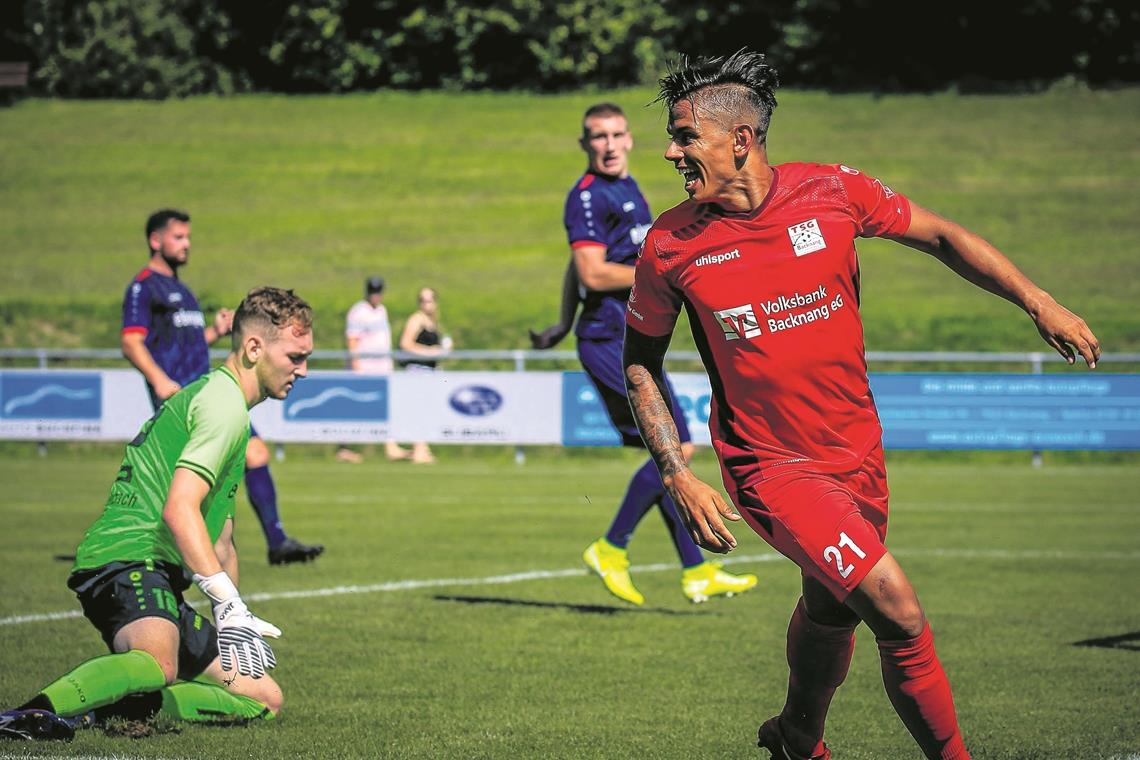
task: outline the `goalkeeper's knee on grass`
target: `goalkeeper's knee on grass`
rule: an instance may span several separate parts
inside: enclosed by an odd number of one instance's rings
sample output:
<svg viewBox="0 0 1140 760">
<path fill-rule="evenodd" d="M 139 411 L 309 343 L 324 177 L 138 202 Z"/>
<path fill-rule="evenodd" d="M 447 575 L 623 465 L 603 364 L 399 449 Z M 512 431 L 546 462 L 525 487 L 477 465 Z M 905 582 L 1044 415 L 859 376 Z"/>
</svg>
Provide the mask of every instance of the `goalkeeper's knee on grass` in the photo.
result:
<svg viewBox="0 0 1140 760">
<path fill-rule="evenodd" d="M 161 690 L 161 703 L 160 714 L 174 719 L 194 721 L 217 722 L 245 721 L 259 719 L 274 720 L 279 704 L 275 709 L 253 698 L 232 693 L 219 686 L 198 681 L 177 683 Z"/>
</svg>

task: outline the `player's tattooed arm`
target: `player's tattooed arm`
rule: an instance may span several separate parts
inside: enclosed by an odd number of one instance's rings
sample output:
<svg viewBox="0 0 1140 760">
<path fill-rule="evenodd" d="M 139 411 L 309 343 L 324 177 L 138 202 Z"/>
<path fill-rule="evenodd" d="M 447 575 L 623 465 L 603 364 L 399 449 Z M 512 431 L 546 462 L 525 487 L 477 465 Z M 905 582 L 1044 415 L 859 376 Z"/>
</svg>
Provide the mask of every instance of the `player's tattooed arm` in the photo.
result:
<svg viewBox="0 0 1140 760">
<path fill-rule="evenodd" d="M 703 548 L 720 553 L 731 551 L 736 545 L 736 540 L 724 524 L 724 520 L 734 521 L 741 519 L 726 503 L 719 492 L 695 476 L 686 463 L 675 422 L 670 412 L 672 406 L 667 385 L 664 380 L 663 361 L 670 336 L 650 337 L 627 326 L 624 347 L 624 373 L 630 404 L 643 439 L 660 471 L 663 484 L 672 498 L 694 541 Z"/>
<path fill-rule="evenodd" d="M 645 335 L 632 328 L 627 328 L 624 345 L 624 374 L 630 404 L 641 435 L 663 478 L 673 476 L 687 467 L 675 422 L 670 412 L 672 404 L 663 374 L 663 361 L 671 336 L 654 337 Z"/>
</svg>

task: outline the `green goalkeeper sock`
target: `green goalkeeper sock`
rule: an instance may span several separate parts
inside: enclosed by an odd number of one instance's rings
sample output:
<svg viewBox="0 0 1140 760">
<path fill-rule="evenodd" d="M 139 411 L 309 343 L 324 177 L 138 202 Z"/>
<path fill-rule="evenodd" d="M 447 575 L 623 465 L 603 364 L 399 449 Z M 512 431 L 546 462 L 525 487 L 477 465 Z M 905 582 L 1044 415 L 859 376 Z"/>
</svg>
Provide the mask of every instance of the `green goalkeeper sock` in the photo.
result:
<svg viewBox="0 0 1140 760">
<path fill-rule="evenodd" d="M 219 686 L 201 681 L 178 682 L 162 690 L 162 705 L 160 714 L 176 719 L 192 721 L 220 722 L 261 719 L 273 720 L 276 716 L 267 706 L 251 698 L 231 693 Z"/>
<path fill-rule="evenodd" d="M 166 685 L 166 678 L 156 660 L 148 653 L 138 650 L 133 650 L 125 653 L 106 655 L 86 661 L 54 682 L 45 687 L 32 703 L 40 702 L 41 697 L 50 702 L 50 709 L 59 715 L 68 716 L 79 715 L 99 707 L 111 704 L 132 693 L 156 691 Z"/>
</svg>

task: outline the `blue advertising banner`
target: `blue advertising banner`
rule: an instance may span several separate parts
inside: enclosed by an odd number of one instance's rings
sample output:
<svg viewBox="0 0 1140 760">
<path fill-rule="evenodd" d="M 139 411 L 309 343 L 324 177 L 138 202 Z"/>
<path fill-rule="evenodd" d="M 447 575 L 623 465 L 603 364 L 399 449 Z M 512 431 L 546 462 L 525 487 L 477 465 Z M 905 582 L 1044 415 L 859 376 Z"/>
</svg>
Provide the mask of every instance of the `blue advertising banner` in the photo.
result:
<svg viewBox="0 0 1140 760">
<path fill-rule="evenodd" d="M 1140 375 L 1096 373 L 1065 375 L 922 373 L 871 374 L 871 385 L 884 429 L 884 444 L 887 449 L 964 449 L 1095 450 L 1140 448 Z"/>
<path fill-rule="evenodd" d="M 612 426 L 602 401 L 586 372 L 563 372 L 562 399 L 562 444 L 568 446 L 621 446 L 621 439 Z M 694 444 L 710 445 L 708 428 L 711 393 L 707 376 L 702 372 L 670 373 L 676 402 L 685 416 Z"/>
<path fill-rule="evenodd" d="M 102 415 L 102 378 L 99 372 L 82 373 L 42 372 L 0 372 L 0 420 L 99 420 Z"/>
<path fill-rule="evenodd" d="M 621 439 L 611 423 L 602 401 L 589 377 L 583 372 L 564 372 L 562 382 L 562 444 L 566 446 L 621 446 Z"/>
<path fill-rule="evenodd" d="M 389 379 L 383 376 L 336 375 L 315 373 L 297 383 L 284 402 L 283 417 L 288 422 L 386 422 L 389 418 Z"/>
<path fill-rule="evenodd" d="M 1140 375 L 1096 373 L 1056 374 L 871 373 L 870 382 L 884 430 L 884 443 L 887 449 L 956 449 L 1085 450 L 1140 449 Z M 584 372 L 566 372 L 563 379 L 562 444 L 569 446 L 611 446 L 620 444 L 594 388 Z M 696 443 L 708 443 L 708 379 L 701 373 L 675 373 L 671 376 Z"/>
</svg>

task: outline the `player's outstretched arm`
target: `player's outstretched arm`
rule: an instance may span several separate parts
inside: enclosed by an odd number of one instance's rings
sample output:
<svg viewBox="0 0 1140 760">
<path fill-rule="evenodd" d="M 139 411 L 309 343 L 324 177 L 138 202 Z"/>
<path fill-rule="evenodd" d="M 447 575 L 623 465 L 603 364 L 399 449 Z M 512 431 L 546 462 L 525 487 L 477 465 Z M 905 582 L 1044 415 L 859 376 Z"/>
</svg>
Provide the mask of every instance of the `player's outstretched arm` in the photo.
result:
<svg viewBox="0 0 1140 760">
<path fill-rule="evenodd" d="M 624 372 L 630 404 L 641 435 L 661 474 L 663 484 L 673 499 L 694 541 L 709 552 L 726 553 L 736 547 L 736 540 L 724 523 L 724 519 L 735 521 L 741 519 L 724 500 L 719 491 L 697 478 L 689 468 L 670 409 L 668 388 L 664 382 L 663 363 L 670 336 L 650 337 L 627 325 L 624 346 Z"/>
<path fill-rule="evenodd" d="M 222 668 L 258 679 L 277 664 L 275 656 L 263 636 L 280 636 L 280 630 L 250 613 L 237 591 L 236 581 L 227 574 L 210 538 L 200 511 L 201 502 L 208 496 L 210 484 L 198 474 L 179 466 L 175 471 L 163 511 L 163 520 L 171 532 L 186 567 L 192 571 L 195 582 L 212 603 Z M 231 531 L 228 536 L 229 554 L 224 559 L 236 572 L 236 556 L 232 542 L 232 520 L 225 527 Z"/>
<path fill-rule="evenodd" d="M 1036 285 L 996 248 L 978 235 L 955 223 L 913 203 L 910 227 L 899 240 L 910 247 L 933 255 L 966 280 L 1008 300 L 1025 310 L 1035 324 L 1043 339 L 1072 365 L 1079 353 L 1090 368 L 1094 368 L 1101 352 L 1099 341 L 1083 319 L 1060 304 L 1048 293 Z"/>
<path fill-rule="evenodd" d="M 564 273 L 558 323 L 547 328 L 537 333 L 532 330 L 528 331 L 533 349 L 544 350 L 552 348 L 568 335 L 573 326 L 577 311 L 581 300 L 576 266 L 572 257 Z"/>
</svg>

